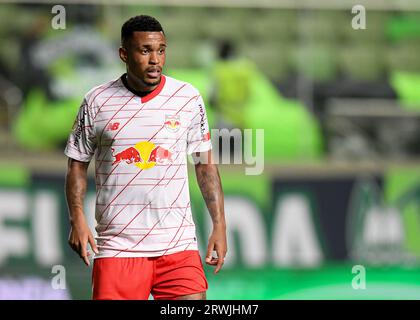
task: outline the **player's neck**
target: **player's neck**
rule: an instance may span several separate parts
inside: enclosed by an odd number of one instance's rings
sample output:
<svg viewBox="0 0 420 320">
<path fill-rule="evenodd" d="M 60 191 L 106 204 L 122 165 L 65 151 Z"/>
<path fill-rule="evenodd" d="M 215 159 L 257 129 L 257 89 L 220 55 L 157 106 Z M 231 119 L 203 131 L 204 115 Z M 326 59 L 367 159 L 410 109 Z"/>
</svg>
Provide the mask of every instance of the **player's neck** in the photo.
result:
<svg viewBox="0 0 420 320">
<path fill-rule="evenodd" d="M 122 78 L 123 81 L 125 86 L 131 91 L 137 95 L 141 97 L 145 96 L 154 90 L 158 85 L 159 84 L 152 86 L 142 85 L 141 81 L 137 81 L 127 74 L 124 74 Z"/>
</svg>

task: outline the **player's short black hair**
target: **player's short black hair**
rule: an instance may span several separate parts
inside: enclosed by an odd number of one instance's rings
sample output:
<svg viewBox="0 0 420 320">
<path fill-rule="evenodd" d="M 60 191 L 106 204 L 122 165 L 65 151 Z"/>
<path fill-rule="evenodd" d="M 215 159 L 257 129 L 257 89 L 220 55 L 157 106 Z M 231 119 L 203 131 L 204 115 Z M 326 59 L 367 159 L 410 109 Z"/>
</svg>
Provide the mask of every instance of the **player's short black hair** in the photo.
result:
<svg viewBox="0 0 420 320">
<path fill-rule="evenodd" d="M 121 43 L 124 44 L 126 40 L 127 40 L 132 36 L 134 32 L 138 31 L 155 32 L 164 32 L 162 27 L 158 20 L 151 16 L 145 15 L 139 15 L 133 17 L 129 19 L 122 25 L 121 32 Z"/>
</svg>

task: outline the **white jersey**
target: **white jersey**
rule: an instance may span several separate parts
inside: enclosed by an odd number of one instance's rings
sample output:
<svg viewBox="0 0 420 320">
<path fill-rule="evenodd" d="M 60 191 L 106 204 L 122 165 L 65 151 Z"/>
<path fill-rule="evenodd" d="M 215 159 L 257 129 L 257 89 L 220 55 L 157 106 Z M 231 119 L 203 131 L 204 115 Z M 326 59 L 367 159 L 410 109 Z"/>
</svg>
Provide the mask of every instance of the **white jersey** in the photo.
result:
<svg viewBox="0 0 420 320">
<path fill-rule="evenodd" d="M 88 163 L 95 154 L 96 190 L 97 245 L 100 252 L 95 257 L 144 257 L 159 256 L 186 250 L 198 250 L 195 227 L 191 211 L 187 166 L 187 154 L 209 151 L 211 147 L 210 135 L 204 103 L 198 91 L 192 85 L 162 75 L 160 84 L 154 91 L 143 97 L 138 96 L 128 88 L 124 76 L 92 89 L 85 96 L 66 146 L 65 153 L 68 157 Z"/>
</svg>

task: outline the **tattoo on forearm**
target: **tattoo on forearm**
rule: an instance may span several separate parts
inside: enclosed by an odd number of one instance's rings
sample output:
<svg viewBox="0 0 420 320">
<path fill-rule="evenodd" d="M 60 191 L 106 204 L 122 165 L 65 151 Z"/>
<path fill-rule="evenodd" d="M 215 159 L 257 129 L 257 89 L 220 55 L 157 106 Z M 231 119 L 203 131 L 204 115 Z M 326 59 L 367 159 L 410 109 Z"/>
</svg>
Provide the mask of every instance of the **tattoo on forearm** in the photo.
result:
<svg viewBox="0 0 420 320">
<path fill-rule="evenodd" d="M 202 193 L 204 199 L 212 219 L 214 223 L 222 222 L 224 220 L 223 203 L 223 194 L 220 177 L 216 166 L 212 164 L 201 164 L 196 166 L 196 172 L 198 184 Z"/>
<path fill-rule="evenodd" d="M 66 197 L 69 210 L 70 218 L 72 218 L 71 216 L 74 211 L 83 210 L 83 203 L 87 188 L 87 180 L 86 173 L 78 169 L 74 169 L 75 171 L 67 173 L 66 182 Z"/>
</svg>

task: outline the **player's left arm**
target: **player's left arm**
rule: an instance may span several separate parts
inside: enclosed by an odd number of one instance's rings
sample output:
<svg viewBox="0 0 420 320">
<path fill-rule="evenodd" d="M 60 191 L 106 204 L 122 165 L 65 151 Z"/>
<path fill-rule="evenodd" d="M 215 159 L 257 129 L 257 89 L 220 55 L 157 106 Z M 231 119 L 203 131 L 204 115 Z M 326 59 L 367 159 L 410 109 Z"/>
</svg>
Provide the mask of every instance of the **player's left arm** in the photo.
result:
<svg viewBox="0 0 420 320">
<path fill-rule="evenodd" d="M 220 177 L 217 166 L 212 161 L 211 151 L 206 152 L 199 152 L 195 153 L 195 170 L 198 183 L 199 186 L 212 220 L 213 225 L 213 229 L 209 239 L 206 257 L 206 263 L 210 265 L 216 266 L 214 273 L 218 273 L 224 262 L 227 250 L 226 229 L 226 224 L 224 210 L 224 197 Z M 212 251 L 216 251 L 217 257 L 212 256 Z"/>
</svg>

